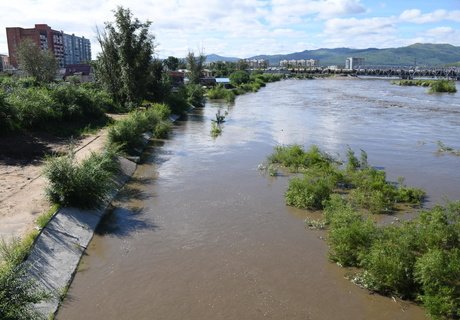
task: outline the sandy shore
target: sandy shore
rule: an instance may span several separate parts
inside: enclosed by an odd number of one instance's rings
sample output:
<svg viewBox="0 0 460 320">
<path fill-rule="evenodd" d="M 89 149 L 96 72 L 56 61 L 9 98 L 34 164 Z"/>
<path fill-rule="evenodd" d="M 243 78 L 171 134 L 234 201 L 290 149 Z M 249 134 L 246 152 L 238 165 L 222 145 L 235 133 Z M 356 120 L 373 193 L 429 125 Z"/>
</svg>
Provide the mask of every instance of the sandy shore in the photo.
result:
<svg viewBox="0 0 460 320">
<path fill-rule="evenodd" d="M 39 215 L 50 210 L 51 204 L 46 200 L 45 193 L 45 189 L 47 182 L 42 174 L 43 166 L 43 159 L 38 159 L 22 161 L 15 159 L 15 161 L 10 161 L 3 159 L 0 163 L 0 237 L 7 239 L 14 237 L 21 237 L 31 230 L 35 227 L 35 221 Z M 106 140 L 107 130 L 104 129 L 95 134 L 84 137 L 75 143 L 76 155 L 77 159 L 82 159 L 89 155 L 91 151 L 98 151 L 102 149 Z M 62 152 L 68 149 L 68 143 L 61 143 L 51 143 L 46 146 L 47 151 L 56 152 Z"/>
</svg>

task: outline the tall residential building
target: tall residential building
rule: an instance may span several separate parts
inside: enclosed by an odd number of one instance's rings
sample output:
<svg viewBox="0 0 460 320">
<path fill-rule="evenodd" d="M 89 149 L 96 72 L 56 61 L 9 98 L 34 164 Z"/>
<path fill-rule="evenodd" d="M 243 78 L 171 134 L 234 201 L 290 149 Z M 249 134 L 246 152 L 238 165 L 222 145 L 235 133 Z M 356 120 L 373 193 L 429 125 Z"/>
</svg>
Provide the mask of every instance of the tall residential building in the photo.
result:
<svg viewBox="0 0 460 320">
<path fill-rule="evenodd" d="M 91 45 L 88 39 L 77 37 L 73 35 L 68 35 L 61 31 L 57 31 L 45 24 L 35 24 L 35 27 L 27 29 L 16 27 L 6 28 L 8 47 L 11 65 L 17 68 L 18 66 L 17 55 L 17 48 L 21 41 L 28 38 L 43 50 L 51 50 L 55 56 L 59 63 L 59 67 L 63 68 L 68 64 L 73 64 L 91 60 Z M 67 49 L 64 39 L 69 39 Z M 66 59 L 67 55 L 70 57 Z"/>
<path fill-rule="evenodd" d="M 64 63 L 66 66 L 72 64 L 78 64 L 85 63 L 91 61 L 91 44 L 89 40 L 84 37 L 78 37 L 73 34 L 71 35 L 63 33 L 64 45 Z"/>
<path fill-rule="evenodd" d="M 365 59 L 363 58 L 351 57 L 347 57 L 345 63 L 345 69 L 352 70 L 356 69 L 360 66 L 363 66 L 365 61 Z"/>
<path fill-rule="evenodd" d="M 43 50 L 51 50 L 58 61 L 60 67 L 64 67 L 64 55 L 63 32 L 54 30 L 46 24 L 35 24 L 35 28 L 26 29 L 18 27 L 6 28 L 10 62 L 14 67 L 18 67 L 17 54 L 17 49 L 21 41 L 28 38 Z"/>
</svg>

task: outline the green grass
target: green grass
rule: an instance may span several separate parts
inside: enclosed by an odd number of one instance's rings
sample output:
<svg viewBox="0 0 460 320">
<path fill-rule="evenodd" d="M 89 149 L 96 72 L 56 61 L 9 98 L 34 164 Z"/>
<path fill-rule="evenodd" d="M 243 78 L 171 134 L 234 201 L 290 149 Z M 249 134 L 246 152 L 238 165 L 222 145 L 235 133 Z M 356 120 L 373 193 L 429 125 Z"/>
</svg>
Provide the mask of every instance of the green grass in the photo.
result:
<svg viewBox="0 0 460 320">
<path fill-rule="evenodd" d="M 334 161 L 330 156 L 320 150 L 317 146 L 313 145 L 306 151 L 299 145 L 292 145 L 288 146 L 276 146 L 274 152 L 268 158 L 269 163 L 276 164 L 280 164 L 288 169 L 292 172 L 300 172 L 305 170 L 313 166 L 321 167 L 322 166 L 330 166 Z"/>
<path fill-rule="evenodd" d="M 49 298 L 48 294 L 38 288 L 37 283 L 31 279 L 25 276 L 30 266 L 23 263 L 29 252 L 33 244 L 38 232 L 34 231 L 24 238 L 24 240 L 14 239 L 7 243 L 2 239 L 0 242 L 0 318 L 6 320 L 29 319 L 40 319 L 44 318 L 31 306 L 36 303 L 40 302 Z"/>
<path fill-rule="evenodd" d="M 456 86 L 454 81 L 442 80 L 440 80 L 433 83 L 432 84 L 429 91 L 431 93 L 441 93 L 445 92 L 449 93 L 453 93 L 457 92 Z"/>
<path fill-rule="evenodd" d="M 114 109 L 114 104 L 105 91 L 82 85 L 63 83 L 44 85 L 39 85 L 28 78 L 16 80 L 9 78 L 0 81 L 0 122 L 1 126 L 0 134 L 10 133 L 22 130 L 38 130 L 61 134 L 72 134 L 89 125 L 102 126 L 107 121 L 106 112 Z"/>
<path fill-rule="evenodd" d="M 403 86 L 417 86 L 430 87 L 429 93 L 440 93 L 445 92 L 450 93 L 454 93 L 457 91 L 456 86 L 454 81 L 444 80 L 400 80 L 398 81 L 394 81 L 391 83 Z"/>
<path fill-rule="evenodd" d="M 361 150 L 361 156 L 358 160 L 350 148 L 347 152 L 348 160 L 345 167 L 341 169 L 338 162 L 314 145 L 306 151 L 300 145 L 276 146 L 274 153 L 267 158 L 270 164 L 278 164 L 286 168 L 291 172 L 296 173 L 300 172 L 304 173 L 304 178 L 295 178 L 290 181 L 288 189 L 285 195 L 286 204 L 305 209 L 323 209 L 323 200 L 327 200 L 331 194 L 338 191 L 347 193 L 347 199 L 356 207 L 372 213 L 393 213 L 396 203 L 404 203 L 412 205 L 420 205 L 425 194 L 422 190 L 415 188 L 410 188 L 402 184 L 396 185 L 387 181 L 385 172 L 377 170 L 369 166 L 367 162 L 367 154 Z"/>
<path fill-rule="evenodd" d="M 235 95 L 233 91 L 225 88 L 221 86 L 217 86 L 213 88 L 212 88 L 207 91 L 207 97 L 210 99 L 220 99 L 224 100 L 229 103 L 234 102 L 235 98 Z"/>
<path fill-rule="evenodd" d="M 57 204 L 53 204 L 50 209 L 46 212 L 42 214 L 36 219 L 36 223 L 39 228 L 42 229 L 47 225 L 50 220 L 58 210 L 59 209 L 59 205 Z"/>
<path fill-rule="evenodd" d="M 93 153 L 87 158 L 80 162 L 76 161 L 74 153 L 71 150 L 66 156 L 54 156 L 47 158 L 45 166 L 44 173 L 49 182 L 46 191 L 48 198 L 54 203 L 64 206 L 69 206 L 83 208 L 95 208 L 101 206 L 107 199 L 114 187 L 114 182 L 113 178 L 118 169 L 119 164 L 116 158 L 116 151 L 112 149 L 99 154 Z"/>
<path fill-rule="evenodd" d="M 156 138 L 162 138 L 166 136 L 171 127 L 170 121 L 168 119 L 169 113 L 169 108 L 163 104 L 154 104 L 146 110 L 136 110 L 131 112 L 126 118 L 116 121 L 114 125 L 109 128 L 108 135 L 109 144 L 117 146 L 123 151 L 129 153 L 135 153 L 135 149 L 140 147 L 143 142 L 142 132 L 152 132 Z"/>
</svg>

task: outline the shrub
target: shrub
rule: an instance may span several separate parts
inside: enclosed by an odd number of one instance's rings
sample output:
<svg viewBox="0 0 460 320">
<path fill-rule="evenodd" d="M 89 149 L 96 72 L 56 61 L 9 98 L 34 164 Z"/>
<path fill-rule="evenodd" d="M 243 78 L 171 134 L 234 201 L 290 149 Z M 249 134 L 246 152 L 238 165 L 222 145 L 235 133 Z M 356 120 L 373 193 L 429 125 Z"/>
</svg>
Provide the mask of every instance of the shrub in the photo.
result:
<svg viewBox="0 0 460 320">
<path fill-rule="evenodd" d="M 168 97 L 166 101 L 167 105 L 169 105 L 172 113 L 175 114 L 180 115 L 185 114 L 187 110 L 189 110 L 191 106 L 190 105 L 187 101 L 186 95 L 185 92 L 185 88 L 184 91 L 180 91 L 177 93 L 173 93 Z"/>
<path fill-rule="evenodd" d="M 108 129 L 108 135 L 109 143 L 113 145 L 117 145 L 124 151 L 129 153 L 141 146 L 143 139 L 142 134 L 145 132 L 152 131 L 155 137 L 164 137 L 170 129 L 170 122 L 166 119 L 169 115 L 169 111 L 167 106 L 163 104 L 154 104 L 152 107 L 144 111 L 136 110 L 132 112 L 125 118 L 118 121 Z"/>
<path fill-rule="evenodd" d="M 56 109 L 56 105 L 47 88 L 43 87 L 36 88 L 32 87 L 30 88 L 16 88 L 8 97 L 8 101 L 17 111 L 18 123 L 19 121 L 21 127 L 29 129 L 46 128 L 52 121 L 61 119 L 62 114 Z"/>
<path fill-rule="evenodd" d="M 295 207 L 305 209 L 322 209 L 325 200 L 329 199 L 334 187 L 330 177 L 326 177 L 312 178 L 308 176 L 301 178 L 294 178 L 290 180 L 288 189 L 285 195 L 286 204 Z"/>
<path fill-rule="evenodd" d="M 334 199 L 327 204 L 330 224 L 330 230 L 328 240 L 330 247 L 330 251 L 329 255 L 331 259 L 343 266 L 360 266 L 364 257 L 368 252 L 377 234 L 377 227 L 369 220 L 363 219 L 361 215 L 353 210 L 350 206 L 343 203 L 339 204 L 338 199 Z"/>
<path fill-rule="evenodd" d="M 373 242 L 368 254 L 364 258 L 362 263 L 366 271 L 363 278 L 368 287 L 376 291 L 386 294 L 394 294 L 402 298 L 414 298 L 417 291 L 417 286 L 413 274 L 417 250 L 416 231 L 412 223 L 406 223 L 401 226 L 391 226 L 385 227 L 382 231 L 382 236 Z"/>
<path fill-rule="evenodd" d="M 187 98 L 187 102 L 193 106 L 196 107 L 203 107 L 205 103 L 204 94 L 204 90 L 201 85 L 189 83 L 185 86 Z"/>
<path fill-rule="evenodd" d="M 434 93 L 443 92 L 454 93 L 457 91 L 456 86 L 454 81 L 442 80 L 440 80 L 432 82 L 429 93 Z"/>
<path fill-rule="evenodd" d="M 312 166 L 328 166 L 333 163 L 333 159 L 325 153 L 321 152 L 321 151 L 316 145 L 312 145 L 308 151 L 303 150 L 302 146 L 298 145 L 292 145 L 290 146 L 276 146 L 273 154 L 268 157 L 269 163 L 275 163 L 280 164 L 289 169 L 293 172 L 298 172 L 299 170 L 306 169 Z"/>
<path fill-rule="evenodd" d="M 49 182 L 46 192 L 50 200 L 55 203 L 65 206 L 70 206 L 84 208 L 96 208 L 105 202 L 111 191 L 114 186 L 113 176 L 118 168 L 118 162 L 115 156 L 115 151 L 106 151 L 100 154 L 92 153 L 88 158 L 84 159 L 81 163 L 77 163 L 73 152 L 69 152 L 67 155 L 59 157 L 49 157 L 46 162 L 44 173 Z"/>
<path fill-rule="evenodd" d="M 460 317 L 460 249 L 456 248 L 448 251 L 437 249 L 431 250 L 418 259 L 415 265 L 415 276 L 417 280 L 421 285 L 422 291 L 420 299 L 428 310 L 431 316 L 438 319 L 454 319 Z"/>
<path fill-rule="evenodd" d="M 225 89 L 223 86 L 219 85 L 207 91 L 207 97 L 210 99 L 223 99 L 227 101 L 228 102 L 233 102 L 235 99 L 235 95 L 232 90 Z"/>
<path fill-rule="evenodd" d="M 6 99 L 6 95 L 2 92 L 0 90 L 0 134 L 4 134 L 6 133 L 13 132 L 17 127 L 17 113 L 16 109 L 9 104 Z"/>
<path fill-rule="evenodd" d="M 105 116 L 104 111 L 91 97 L 91 92 L 83 88 L 81 88 L 75 85 L 63 84 L 64 85 L 59 85 L 50 90 L 50 94 L 56 105 L 56 107 L 60 112 L 63 120 L 72 120 L 95 119 L 101 118 Z"/>
<path fill-rule="evenodd" d="M 249 82 L 250 78 L 249 74 L 245 71 L 243 71 L 239 70 L 241 71 L 236 71 L 231 74 L 230 73 L 229 80 L 230 78 L 230 83 L 235 86 L 240 86 L 238 85 L 244 84 Z"/>
</svg>

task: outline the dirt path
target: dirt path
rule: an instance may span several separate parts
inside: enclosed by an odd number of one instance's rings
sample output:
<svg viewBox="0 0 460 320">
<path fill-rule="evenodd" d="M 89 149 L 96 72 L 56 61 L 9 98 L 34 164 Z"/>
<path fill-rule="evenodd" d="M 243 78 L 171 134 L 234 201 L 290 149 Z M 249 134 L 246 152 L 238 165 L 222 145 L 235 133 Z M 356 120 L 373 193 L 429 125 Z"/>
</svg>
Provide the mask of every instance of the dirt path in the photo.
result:
<svg viewBox="0 0 460 320">
<path fill-rule="evenodd" d="M 13 237 L 21 237 L 31 230 L 35 227 L 35 221 L 39 215 L 49 210 L 51 205 L 45 198 L 46 179 L 42 176 L 43 164 L 43 159 L 37 159 L 33 160 L 27 159 L 27 161 L 0 161 L 0 237 L 7 239 Z M 76 155 L 77 159 L 82 159 L 88 156 L 90 152 L 102 150 L 106 140 L 107 132 L 105 128 L 94 134 L 90 135 L 78 141 L 75 145 Z M 68 144 L 62 143 L 47 146 L 47 149 L 56 152 L 60 152 L 64 151 L 68 148 Z"/>
</svg>

